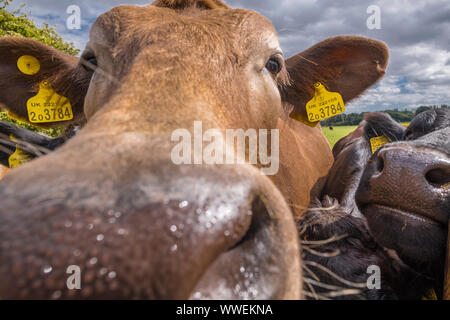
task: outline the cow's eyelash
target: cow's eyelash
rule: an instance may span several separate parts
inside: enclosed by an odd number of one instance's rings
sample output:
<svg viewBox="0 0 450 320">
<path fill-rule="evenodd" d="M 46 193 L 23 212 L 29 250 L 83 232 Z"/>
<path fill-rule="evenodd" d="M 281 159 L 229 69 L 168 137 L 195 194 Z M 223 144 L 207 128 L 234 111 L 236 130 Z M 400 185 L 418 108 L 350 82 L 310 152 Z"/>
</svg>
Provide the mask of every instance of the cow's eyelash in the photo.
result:
<svg viewBox="0 0 450 320">
<path fill-rule="evenodd" d="M 94 73 L 97 67 L 97 59 L 95 55 L 92 51 L 86 51 L 82 56 L 80 60 L 80 62 L 82 65 L 86 70 Z"/>
</svg>

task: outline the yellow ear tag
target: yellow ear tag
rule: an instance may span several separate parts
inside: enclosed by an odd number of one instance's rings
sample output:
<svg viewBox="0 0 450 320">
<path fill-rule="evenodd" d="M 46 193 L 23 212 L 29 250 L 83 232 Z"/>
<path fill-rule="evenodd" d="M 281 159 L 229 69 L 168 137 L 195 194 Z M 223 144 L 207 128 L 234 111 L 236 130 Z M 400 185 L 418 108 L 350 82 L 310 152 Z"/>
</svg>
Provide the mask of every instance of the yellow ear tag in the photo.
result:
<svg viewBox="0 0 450 320">
<path fill-rule="evenodd" d="M 56 93 L 46 81 L 40 82 L 40 88 L 38 94 L 27 101 L 28 118 L 31 123 L 43 123 L 64 121 L 73 120 L 73 114 L 71 105 L 68 99 Z"/>
<path fill-rule="evenodd" d="M 377 137 L 373 138 L 370 140 L 372 152 L 373 154 L 380 148 L 385 144 L 392 142 L 385 136 L 379 136 L 381 137 Z"/>
<path fill-rule="evenodd" d="M 424 297 L 422 297 L 422 300 L 438 300 L 438 298 L 436 293 L 434 289 L 430 289 Z"/>
<path fill-rule="evenodd" d="M 291 118 L 298 121 L 303 123 L 313 128 L 317 126 L 320 123 L 318 122 L 312 122 L 308 121 L 307 117 L 301 114 L 300 114 L 293 116 L 294 115 L 290 115 Z"/>
<path fill-rule="evenodd" d="M 327 119 L 345 112 L 345 105 L 341 95 L 335 92 L 330 92 L 319 82 L 314 85 L 315 89 L 315 94 L 312 100 L 309 101 L 306 105 L 306 109 L 308 116 L 308 120 L 311 122 L 316 122 Z"/>
<path fill-rule="evenodd" d="M 25 152 L 18 148 L 17 144 L 16 146 L 16 149 L 14 153 L 8 158 L 9 168 L 12 169 L 17 167 L 24 163 L 29 161 L 30 160 L 28 155 Z M 16 141 L 12 134 L 10 137 L 12 141 Z"/>
<path fill-rule="evenodd" d="M 19 70 L 23 73 L 27 75 L 34 75 L 38 73 L 40 69 L 40 63 L 37 58 L 27 55 L 25 55 L 20 57 L 17 61 L 17 66 Z"/>
</svg>

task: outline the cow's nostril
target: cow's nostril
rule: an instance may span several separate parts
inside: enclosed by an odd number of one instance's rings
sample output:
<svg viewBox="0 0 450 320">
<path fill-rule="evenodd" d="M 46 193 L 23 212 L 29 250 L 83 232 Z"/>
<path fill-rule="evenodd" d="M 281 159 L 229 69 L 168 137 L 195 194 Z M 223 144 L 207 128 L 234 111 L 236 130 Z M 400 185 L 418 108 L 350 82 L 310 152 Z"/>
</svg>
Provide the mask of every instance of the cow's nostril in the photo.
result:
<svg viewBox="0 0 450 320">
<path fill-rule="evenodd" d="M 228 249 L 228 252 L 242 245 L 248 241 L 253 239 L 260 229 L 265 225 L 269 225 L 270 221 L 270 215 L 268 211 L 266 206 L 260 197 L 256 197 L 253 201 L 251 206 L 251 210 L 252 218 L 251 224 L 248 230 L 244 236 L 238 242 Z"/>
<path fill-rule="evenodd" d="M 384 160 L 381 154 L 379 154 L 376 160 L 376 167 L 377 173 L 381 173 L 383 171 L 384 167 L 385 163 L 384 165 Z"/>
<path fill-rule="evenodd" d="M 448 168 L 447 170 L 443 168 L 436 168 L 427 172 L 425 177 L 428 182 L 429 183 L 435 187 L 440 188 L 447 186 L 450 184 L 450 171 Z"/>
</svg>

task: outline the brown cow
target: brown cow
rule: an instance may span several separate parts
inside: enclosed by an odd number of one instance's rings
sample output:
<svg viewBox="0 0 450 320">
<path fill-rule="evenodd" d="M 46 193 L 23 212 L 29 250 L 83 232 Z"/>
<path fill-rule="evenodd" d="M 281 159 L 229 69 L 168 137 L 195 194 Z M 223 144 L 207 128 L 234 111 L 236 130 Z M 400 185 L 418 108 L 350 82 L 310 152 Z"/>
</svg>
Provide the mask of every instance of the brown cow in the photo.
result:
<svg viewBox="0 0 450 320">
<path fill-rule="evenodd" d="M 8 168 L 4 166 L 0 165 L 0 180 L 5 176 L 8 171 Z"/>
<path fill-rule="evenodd" d="M 319 126 L 313 127 L 289 118 L 306 119 L 305 103 L 313 97 L 314 83 L 320 81 L 331 91 L 341 93 L 345 101 L 351 101 L 384 75 L 389 53 L 384 43 L 360 37 L 339 37 L 326 40 L 284 62 L 273 25 L 255 11 L 229 8 L 219 1 L 159 1 L 146 7 L 120 6 L 99 17 L 91 29 L 90 41 L 78 65 L 64 54 L 31 40 L 8 38 L 0 39 L 0 79 L 15 79 L 0 83 L 1 98 L 7 92 L 16 89 L 15 105 L 24 106 L 29 93 L 40 81 L 47 80 L 58 94 L 74 99 L 75 106 L 84 99 L 83 108 L 73 108 L 77 115 L 84 110 L 88 123 L 76 137 L 55 152 L 24 165 L 7 176 L 0 184 L 0 244 L 0 297 L 5 298 L 281 298 L 301 298 L 301 268 L 295 225 L 290 206 L 299 217 L 308 205 L 311 189 L 327 172 L 332 162 L 331 150 Z M 180 128 L 192 129 L 194 121 L 202 121 L 203 129 L 279 129 L 280 147 L 280 171 L 269 180 L 252 165 L 175 165 L 171 158 L 171 133 Z M 41 63 L 41 71 L 33 76 L 20 75 L 15 66 L 17 59 L 24 54 L 35 56 Z M 66 285 L 68 266 L 80 266 L 82 290 L 69 290 Z"/>
</svg>

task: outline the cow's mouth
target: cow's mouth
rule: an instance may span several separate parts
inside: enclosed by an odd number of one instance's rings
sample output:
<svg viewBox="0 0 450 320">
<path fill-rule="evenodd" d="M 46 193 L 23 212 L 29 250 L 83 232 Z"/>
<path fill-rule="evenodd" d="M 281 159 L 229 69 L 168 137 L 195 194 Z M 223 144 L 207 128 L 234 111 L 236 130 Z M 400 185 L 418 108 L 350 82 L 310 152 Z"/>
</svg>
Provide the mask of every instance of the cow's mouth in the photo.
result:
<svg viewBox="0 0 450 320">
<path fill-rule="evenodd" d="M 395 250 L 401 259 L 407 264 L 419 272 L 430 274 L 429 267 L 435 262 L 438 266 L 445 258 L 445 247 L 448 231 L 447 223 L 425 214 L 383 204 L 371 203 L 360 207 L 361 211 L 367 220 L 370 231 L 377 242 L 382 246 L 389 249 Z M 425 250 L 417 250 L 417 248 L 423 247 L 425 242 L 428 244 L 427 248 L 432 248 Z"/>
<path fill-rule="evenodd" d="M 418 223 L 422 223 L 430 225 L 441 226 L 445 226 L 448 222 L 444 221 L 440 221 L 435 217 L 430 216 L 424 213 L 414 212 L 401 208 L 388 205 L 373 203 L 375 204 L 368 204 L 362 207 L 362 211 L 364 215 L 369 216 L 378 214 L 387 218 L 390 216 L 394 219 L 402 219 L 406 221 L 415 221 Z"/>
</svg>

